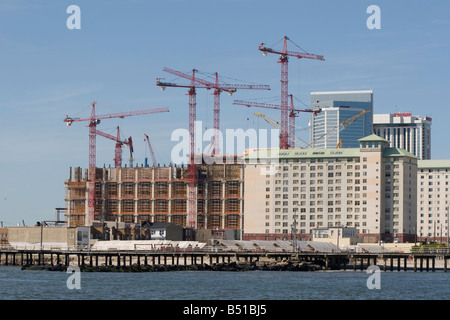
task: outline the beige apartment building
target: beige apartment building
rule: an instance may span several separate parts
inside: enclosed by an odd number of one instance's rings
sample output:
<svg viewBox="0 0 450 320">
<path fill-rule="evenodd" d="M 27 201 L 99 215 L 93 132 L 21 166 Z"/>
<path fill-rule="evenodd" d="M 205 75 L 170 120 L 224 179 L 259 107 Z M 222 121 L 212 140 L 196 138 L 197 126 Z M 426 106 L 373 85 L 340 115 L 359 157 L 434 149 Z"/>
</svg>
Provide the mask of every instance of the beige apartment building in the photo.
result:
<svg viewBox="0 0 450 320">
<path fill-rule="evenodd" d="M 418 214 L 417 233 L 419 241 L 435 241 L 445 243 L 449 240 L 449 202 L 450 160 L 418 160 L 418 195 L 417 200 Z"/>
<path fill-rule="evenodd" d="M 366 242 L 414 242 L 417 225 L 417 157 L 402 149 L 389 147 L 389 141 L 373 134 L 359 140 L 360 148 L 326 149 L 304 149 L 270 150 L 267 155 L 261 150 L 249 150 L 246 158 L 244 186 L 245 218 L 243 240 L 255 239 L 264 240 L 282 239 L 289 240 L 294 233 L 297 239 L 308 240 L 312 238 L 312 230 L 316 228 L 343 226 L 356 228 L 357 237 Z"/>
</svg>

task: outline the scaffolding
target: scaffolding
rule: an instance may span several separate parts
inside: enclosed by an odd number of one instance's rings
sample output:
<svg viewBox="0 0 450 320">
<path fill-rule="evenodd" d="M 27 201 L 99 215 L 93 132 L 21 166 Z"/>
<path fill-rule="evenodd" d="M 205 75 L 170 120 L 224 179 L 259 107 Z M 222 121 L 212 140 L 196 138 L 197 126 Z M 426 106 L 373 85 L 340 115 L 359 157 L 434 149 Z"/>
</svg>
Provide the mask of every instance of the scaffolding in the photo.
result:
<svg viewBox="0 0 450 320">
<path fill-rule="evenodd" d="M 139 168 L 137 169 L 138 179 L 140 181 L 147 180 L 149 181 L 153 179 L 153 168 L 149 167 L 145 167 L 143 168 Z"/>
<path fill-rule="evenodd" d="M 228 213 L 239 213 L 240 211 L 240 200 L 238 199 L 227 199 L 225 202 L 225 212 Z"/>
<path fill-rule="evenodd" d="M 182 215 L 172 215 L 171 218 L 171 222 L 175 224 L 184 225 L 186 225 L 186 214 Z"/>
<path fill-rule="evenodd" d="M 207 229 L 223 229 L 222 224 L 222 216 L 218 214 L 209 214 L 207 218 Z"/>
<path fill-rule="evenodd" d="M 228 229 L 239 229 L 240 227 L 240 216 L 237 214 L 227 214 L 225 217 L 225 228 Z"/>
<path fill-rule="evenodd" d="M 168 201 L 166 200 L 158 199 L 154 201 L 155 207 L 155 214 L 163 214 L 163 213 L 167 214 L 168 212 Z"/>
<path fill-rule="evenodd" d="M 135 184 L 131 182 L 126 182 L 122 184 L 121 189 L 121 197 L 124 199 L 132 199 L 134 198 Z"/>
<path fill-rule="evenodd" d="M 138 198 L 151 198 L 152 196 L 152 183 L 150 182 L 139 182 L 138 185 Z"/>
<path fill-rule="evenodd" d="M 186 198 L 187 192 L 187 185 L 185 182 L 179 181 L 177 181 L 172 183 L 172 198 Z"/>
<path fill-rule="evenodd" d="M 130 167 L 132 168 L 122 168 L 121 175 L 122 182 L 123 181 L 134 181 L 135 179 L 135 175 L 136 171 L 135 168 Z"/>
<path fill-rule="evenodd" d="M 169 180 L 170 174 L 170 167 L 155 167 L 154 169 L 155 175 L 155 179 L 156 181 L 165 180 Z"/>
<path fill-rule="evenodd" d="M 206 169 L 207 179 L 212 180 L 220 180 L 224 179 L 224 171 L 225 165 L 221 165 L 213 164 L 206 167 Z"/>
<path fill-rule="evenodd" d="M 154 222 L 169 222 L 186 225 L 188 206 L 187 167 L 170 166 L 168 167 L 139 167 L 97 168 L 95 214 L 95 218 L 102 221 L 133 222 L 149 221 Z M 209 165 L 203 164 L 198 166 L 198 179 L 196 188 L 197 200 L 197 228 L 220 229 L 238 229 L 242 227 L 243 217 L 243 165 L 229 164 L 217 164 Z M 68 223 L 72 226 L 84 225 L 87 205 L 87 173 L 78 167 L 74 171 L 72 180 L 72 168 L 70 178 L 65 182 L 67 186 L 66 193 Z"/>
<path fill-rule="evenodd" d="M 135 202 L 134 200 L 126 199 L 127 200 L 122 200 L 122 213 L 134 213 L 135 211 Z"/>
<path fill-rule="evenodd" d="M 219 199 L 210 199 L 208 202 L 208 213 L 211 214 L 217 214 L 222 213 L 222 201 Z"/>
<path fill-rule="evenodd" d="M 169 186 L 167 182 L 156 182 L 154 186 L 155 188 L 155 198 L 168 198 L 169 194 Z"/>
<path fill-rule="evenodd" d="M 226 198 L 233 197 L 240 197 L 240 181 L 227 181 L 225 184 L 225 196 Z"/>
<path fill-rule="evenodd" d="M 208 194 L 209 198 L 222 198 L 222 185 L 221 181 L 210 181 L 208 187 Z"/>
<path fill-rule="evenodd" d="M 138 201 L 138 214 L 142 215 L 145 213 L 151 213 L 152 211 L 152 201 L 149 199 L 141 199 L 139 200 Z"/>
<path fill-rule="evenodd" d="M 225 175 L 224 179 L 228 181 L 229 180 L 238 180 L 242 179 L 241 174 L 241 165 L 235 164 L 231 164 L 226 166 L 225 167 Z"/>
<path fill-rule="evenodd" d="M 117 182 L 110 182 L 106 183 L 106 197 L 109 199 L 117 199 L 118 197 L 118 186 Z"/>
<path fill-rule="evenodd" d="M 186 214 L 187 212 L 187 200 L 185 199 L 176 199 L 172 201 L 172 212 L 173 214 L 182 213 Z"/>
<path fill-rule="evenodd" d="M 118 210 L 118 200 L 116 199 L 109 199 L 107 200 L 106 201 L 106 212 L 107 212 L 111 214 L 117 214 Z"/>
</svg>

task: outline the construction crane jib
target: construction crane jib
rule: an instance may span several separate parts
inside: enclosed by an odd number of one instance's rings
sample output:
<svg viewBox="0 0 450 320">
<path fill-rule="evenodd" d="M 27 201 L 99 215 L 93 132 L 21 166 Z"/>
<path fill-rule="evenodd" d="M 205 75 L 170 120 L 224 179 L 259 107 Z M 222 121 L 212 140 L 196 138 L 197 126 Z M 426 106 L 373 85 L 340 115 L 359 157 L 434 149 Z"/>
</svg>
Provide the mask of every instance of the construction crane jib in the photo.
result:
<svg viewBox="0 0 450 320">
<path fill-rule="evenodd" d="M 298 109 L 294 108 L 293 95 L 289 95 L 291 102 L 289 112 L 289 121 L 288 126 L 289 130 L 288 143 L 288 148 L 295 148 L 295 139 L 296 141 L 295 132 L 295 117 L 297 117 L 299 112 L 305 112 L 312 113 L 314 116 L 321 112 L 320 108 L 312 110 L 313 109 Z M 234 100 L 233 105 L 242 105 L 248 107 L 257 107 L 262 108 L 275 109 L 280 110 L 281 106 L 280 105 L 257 102 L 254 102 L 238 100 Z M 280 133 L 280 140 L 282 137 Z"/>
<path fill-rule="evenodd" d="M 323 56 L 304 52 L 287 51 L 287 40 L 291 41 L 286 35 L 283 39 L 283 47 L 282 51 L 281 51 L 266 47 L 264 43 L 262 43 L 258 46 L 258 50 L 262 51 L 265 56 L 269 53 L 277 54 L 281 56 L 278 61 L 281 65 L 281 109 L 280 142 L 280 149 L 286 149 L 289 147 L 288 138 L 288 80 L 288 56 L 299 58 L 313 59 L 323 61 L 325 60 Z"/>
<path fill-rule="evenodd" d="M 89 164 L 87 188 L 88 192 L 88 211 L 86 215 L 85 225 L 88 226 L 94 221 L 95 215 L 94 216 L 95 208 L 95 189 L 96 167 L 96 140 L 97 132 L 96 128 L 103 119 L 122 118 L 133 116 L 169 112 L 169 108 L 156 108 L 139 110 L 115 113 L 99 115 L 96 115 L 95 110 L 96 102 L 94 101 L 91 105 L 91 117 L 83 119 L 69 117 L 67 114 L 64 120 L 69 127 L 74 122 L 89 121 Z"/>
</svg>

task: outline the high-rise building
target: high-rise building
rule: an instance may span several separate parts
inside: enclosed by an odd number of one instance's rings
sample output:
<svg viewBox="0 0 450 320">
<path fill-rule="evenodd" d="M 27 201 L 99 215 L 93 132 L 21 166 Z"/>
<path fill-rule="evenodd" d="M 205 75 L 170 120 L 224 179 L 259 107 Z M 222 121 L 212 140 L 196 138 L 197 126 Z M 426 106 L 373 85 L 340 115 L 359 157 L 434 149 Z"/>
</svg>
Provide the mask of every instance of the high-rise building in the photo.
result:
<svg viewBox="0 0 450 320">
<path fill-rule="evenodd" d="M 397 147 L 402 148 L 417 156 L 422 160 L 426 160 L 431 159 L 431 129 L 432 119 L 429 117 L 414 116 L 410 113 L 395 113 L 391 114 L 375 114 L 373 118 L 373 129 L 375 134 L 389 141 L 391 147 Z"/>
<path fill-rule="evenodd" d="M 295 149 L 283 150 L 272 156 L 272 160 L 276 160 L 276 172 L 264 174 L 263 169 L 270 171 L 270 157 L 262 158 L 259 153 L 250 152 L 248 158 L 262 159 L 245 165 L 244 192 L 245 209 L 244 240 L 291 240 L 294 229 L 298 240 L 310 240 L 314 228 L 343 226 L 356 228 L 357 236 L 365 242 L 393 241 L 411 242 L 415 240 L 417 205 L 417 157 L 400 148 L 389 148 L 388 141 L 375 135 L 359 139 L 359 148 L 323 149 Z"/>
<path fill-rule="evenodd" d="M 417 216 L 417 230 L 418 240 L 423 241 L 435 241 L 445 243 L 449 240 L 449 235 L 450 221 L 449 217 L 450 203 L 450 160 L 418 160 L 417 180 L 418 184 L 417 189 L 418 193 L 417 202 L 417 207 L 418 211 Z"/>
<path fill-rule="evenodd" d="M 363 90 L 361 91 L 341 91 L 319 92 L 311 92 L 311 108 L 315 109 L 320 108 L 321 112 L 311 117 L 310 136 L 312 148 L 336 148 L 339 143 L 342 148 L 355 148 L 359 147 L 358 139 L 372 134 L 372 130 L 373 94 L 372 90 Z M 369 112 L 360 117 L 349 126 L 343 130 L 339 130 L 339 124 L 348 119 L 360 113 L 365 110 Z"/>
</svg>

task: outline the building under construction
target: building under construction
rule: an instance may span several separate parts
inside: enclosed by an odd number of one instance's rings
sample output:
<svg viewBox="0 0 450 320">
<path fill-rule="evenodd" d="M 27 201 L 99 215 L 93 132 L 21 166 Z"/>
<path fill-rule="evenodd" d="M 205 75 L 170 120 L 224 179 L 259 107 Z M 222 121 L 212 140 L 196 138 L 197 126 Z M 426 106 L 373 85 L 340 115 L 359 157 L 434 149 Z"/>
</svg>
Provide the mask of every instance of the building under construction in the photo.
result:
<svg viewBox="0 0 450 320">
<path fill-rule="evenodd" d="M 96 168 L 94 221 L 110 221 L 130 223 L 140 223 L 144 221 L 157 222 L 170 222 L 187 227 L 188 199 L 188 167 L 171 165 L 163 167 L 159 166 L 145 167 L 146 166 Z M 234 163 L 216 164 L 200 164 L 196 165 L 198 177 L 196 185 L 197 203 L 197 225 L 195 229 L 226 229 L 243 230 L 243 196 L 244 166 L 235 159 Z M 89 176 L 88 169 L 77 167 L 70 170 L 69 179 L 65 181 L 66 186 L 67 220 L 69 226 L 86 226 L 88 207 L 88 192 L 87 187 Z"/>
</svg>

